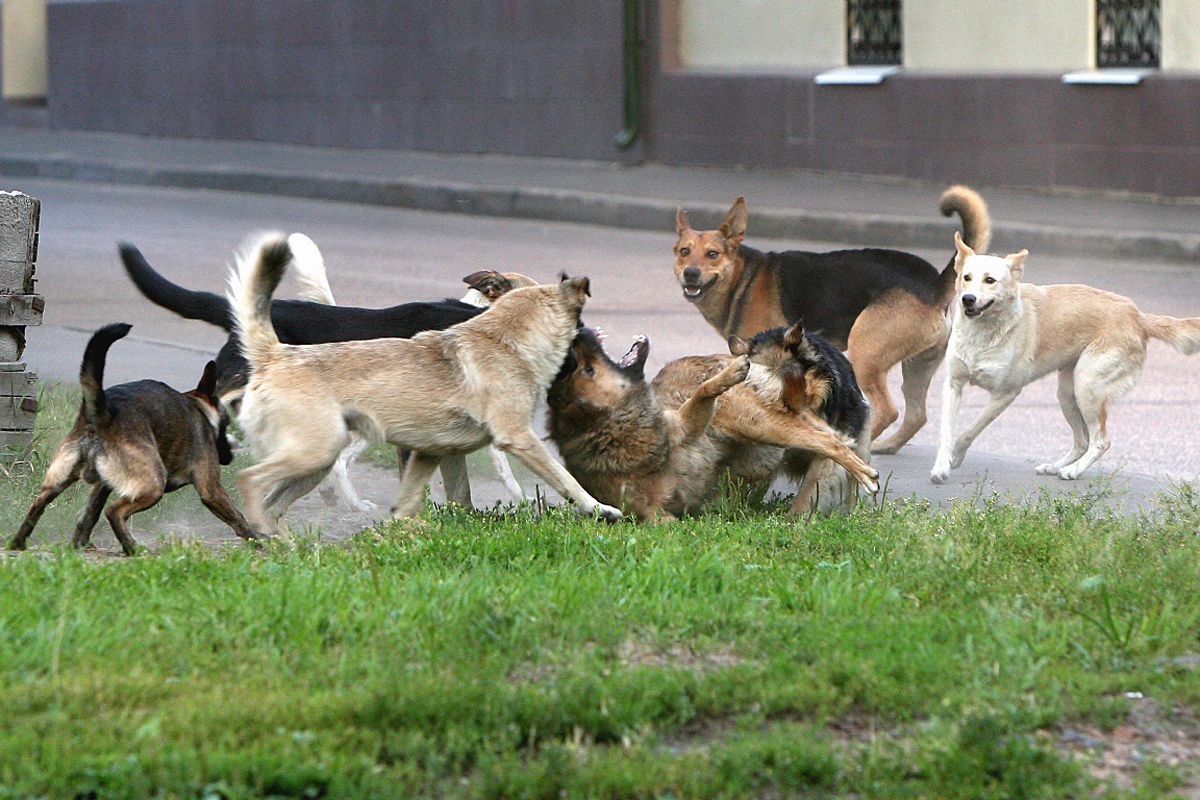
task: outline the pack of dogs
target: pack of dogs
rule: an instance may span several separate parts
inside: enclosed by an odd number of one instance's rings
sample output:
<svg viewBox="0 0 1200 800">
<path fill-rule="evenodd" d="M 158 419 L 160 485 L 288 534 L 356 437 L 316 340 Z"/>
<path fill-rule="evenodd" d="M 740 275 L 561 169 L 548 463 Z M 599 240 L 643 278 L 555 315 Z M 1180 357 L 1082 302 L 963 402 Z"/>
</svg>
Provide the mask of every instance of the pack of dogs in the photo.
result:
<svg viewBox="0 0 1200 800">
<path fill-rule="evenodd" d="M 886 249 L 764 252 L 745 245 L 750 211 L 740 196 L 715 230 L 693 230 L 684 209 L 677 209 L 673 268 L 684 298 L 726 339 L 729 351 L 677 358 L 648 378 L 649 338 L 639 335 L 618 361 L 605 352 L 604 335 L 581 318 L 592 287 L 586 277 L 566 277 L 544 284 L 520 273 L 479 270 L 463 278 L 469 289 L 461 299 L 407 302 L 386 308 L 358 308 L 336 304 L 319 247 L 304 234 L 267 233 L 254 237 L 236 257 L 225 294 L 187 289 L 156 271 L 134 245 L 119 244 L 120 259 L 133 284 L 148 300 L 180 316 L 220 327 L 228 337 L 192 391 L 179 392 L 154 379 L 103 387 L 107 350 L 131 330 L 123 322 L 98 329 L 86 346 L 80 370 L 82 398 L 76 421 L 50 460 L 40 491 L 9 547 L 23 549 L 48 504 L 80 478 L 93 486 L 71 542 L 83 548 L 103 511 L 125 554 L 138 552 L 127 520 L 179 487 L 193 485 L 205 507 L 249 543 L 280 536 L 282 519 L 292 504 L 319 487 L 327 502 L 372 509 L 355 491 L 347 468 L 370 442 L 397 448 L 400 482 L 391 516 L 418 516 L 433 472 L 441 470 L 447 502 L 472 506 L 466 455 L 487 447 L 498 475 L 516 501 L 527 499 L 507 460 L 512 456 L 588 517 L 665 522 L 704 510 L 726 480 L 758 485 L 784 475 L 796 485 L 789 513 L 800 516 L 848 511 L 880 485 L 872 454 L 896 453 L 927 423 L 926 396 L 935 372 L 946 362 L 942 417 L 931 481 L 942 484 L 962 462 L 972 442 L 1031 382 L 1056 370 L 1059 402 L 1075 439 L 1067 455 L 1037 467 L 1039 473 L 1075 480 L 1108 449 L 1107 410 L 1138 382 L 1149 338 L 1159 338 L 1187 355 L 1200 350 L 1200 320 L 1144 314 L 1127 298 L 1083 285 L 1038 286 L 1021 282 L 1027 253 L 987 255 L 993 225 L 985 200 L 968 186 L 952 186 L 942 194 L 939 209 L 962 222 L 948 266 L 940 269 L 914 254 Z M 221 467 L 232 462 L 231 417 L 254 459 L 238 476 L 243 515 L 221 485 Z M 978 418 L 955 438 L 953 425 L 967 384 L 982 387 L 991 397 Z M 886 376 L 898 363 L 902 373 L 903 417 L 890 398 Z M 273 296 L 289 268 L 298 280 L 299 300 Z M 557 460 L 533 426 L 542 407 Z"/>
</svg>

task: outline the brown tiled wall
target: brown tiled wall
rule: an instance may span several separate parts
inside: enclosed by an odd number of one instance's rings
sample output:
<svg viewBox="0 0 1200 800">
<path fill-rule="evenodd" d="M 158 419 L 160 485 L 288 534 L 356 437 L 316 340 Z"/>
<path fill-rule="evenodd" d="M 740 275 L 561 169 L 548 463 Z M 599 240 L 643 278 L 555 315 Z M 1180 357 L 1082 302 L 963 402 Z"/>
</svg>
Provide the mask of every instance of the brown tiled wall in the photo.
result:
<svg viewBox="0 0 1200 800">
<path fill-rule="evenodd" d="M 1067 85 L 1057 76 L 942 76 L 899 74 L 873 86 L 817 86 L 810 75 L 717 75 L 672 71 L 659 74 L 653 101 L 653 157 L 663 162 L 681 164 L 740 164 L 878 174 L 989 185 L 1065 186 L 1200 196 L 1200 76 L 1155 75 L 1134 86 Z"/>
<path fill-rule="evenodd" d="M 623 127 L 620 4 L 577 0 L 341 0 L 123 0 L 119 2 L 50 4 L 50 97 L 47 119 L 51 126 L 171 136 L 264 140 L 331 146 L 400 148 L 593 158 L 614 158 L 613 136 Z"/>
</svg>

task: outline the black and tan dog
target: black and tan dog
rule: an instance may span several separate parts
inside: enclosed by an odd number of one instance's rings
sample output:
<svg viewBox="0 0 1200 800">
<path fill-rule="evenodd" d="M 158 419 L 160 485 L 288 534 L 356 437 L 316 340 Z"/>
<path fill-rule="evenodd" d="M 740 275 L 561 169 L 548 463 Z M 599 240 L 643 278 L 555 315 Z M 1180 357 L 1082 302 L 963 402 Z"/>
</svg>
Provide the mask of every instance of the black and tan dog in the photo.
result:
<svg viewBox="0 0 1200 800">
<path fill-rule="evenodd" d="M 685 210 L 678 209 L 674 269 L 685 296 L 725 338 L 735 334 L 747 339 L 757 332 L 803 320 L 809 330 L 817 332 L 847 354 L 873 410 L 872 439 L 877 439 L 899 416 L 887 389 L 887 372 L 899 362 L 903 371 L 904 419 L 894 435 L 873 445 L 873 452 L 892 453 L 904 445 L 926 422 L 926 394 L 932 377 L 944 356 L 950 330 L 945 311 L 954 293 L 953 257 L 942 272 L 917 255 L 895 250 L 868 248 L 819 253 L 800 251 L 762 252 L 742 244 L 749 218 L 745 200 L 739 197 L 717 230 L 697 231 L 690 227 Z M 942 195 L 940 207 L 944 215 L 960 214 L 967 241 L 977 249 L 986 249 L 991 233 L 990 215 L 980 195 L 965 186 L 954 186 Z"/>
<path fill-rule="evenodd" d="M 72 539 L 75 547 L 85 547 L 107 499 L 115 492 L 117 499 L 105 514 L 126 555 L 135 555 L 137 545 L 127 528 L 127 518 L 158 503 L 165 493 L 193 484 L 204 505 L 245 540 L 257 538 L 220 483 L 220 466 L 233 460 L 225 434 L 225 421 L 215 395 L 215 364 L 208 362 L 198 388 L 183 394 L 156 380 L 142 380 L 103 389 L 103 374 L 107 352 L 112 343 L 126 335 L 132 326 L 114 323 L 95 332 L 86 347 L 79 374 L 83 400 L 76 422 L 52 457 L 39 493 L 11 544 L 11 549 L 23 549 L 46 507 L 63 491 L 81 478 L 94 486 Z"/>
<path fill-rule="evenodd" d="M 814 411 L 839 434 L 864 462 L 870 462 L 870 407 L 858 385 L 847 357 L 820 335 L 806 332 L 801 323 L 786 328 L 781 326 L 760 332 L 749 340 L 731 335 L 729 344 L 732 354 L 748 356 L 751 362 L 766 367 L 766 371 L 758 373 L 755 390 L 797 413 Z M 793 514 L 852 507 L 858 501 L 857 483 L 843 470 L 821 455 L 799 450 L 788 450 L 783 461 L 784 472 L 801 483 L 792 506 Z"/>
<path fill-rule="evenodd" d="M 610 360 L 595 332 L 585 328 L 577 335 L 568 358 L 547 395 L 549 432 L 573 475 L 602 502 L 620 506 L 641 519 L 665 520 L 700 509 L 712 497 L 723 474 L 750 483 L 769 480 L 779 469 L 786 448 L 797 448 L 835 460 L 872 492 L 878 489 L 877 472 L 843 443 L 842 438 L 812 411 L 788 409 L 779 397 L 768 398 L 752 387 L 772 383 L 766 366 L 751 363 L 743 356 L 718 355 L 680 358 L 667 364 L 649 384 L 643 374 L 650 343 L 640 336 L 620 363 Z"/>
</svg>

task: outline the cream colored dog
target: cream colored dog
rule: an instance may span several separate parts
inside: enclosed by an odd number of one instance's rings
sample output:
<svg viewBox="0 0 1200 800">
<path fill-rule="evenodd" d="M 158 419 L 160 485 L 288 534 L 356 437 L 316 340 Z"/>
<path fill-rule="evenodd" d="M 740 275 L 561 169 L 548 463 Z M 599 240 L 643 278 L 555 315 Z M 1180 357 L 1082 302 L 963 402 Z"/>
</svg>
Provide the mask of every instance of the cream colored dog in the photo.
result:
<svg viewBox="0 0 1200 800">
<path fill-rule="evenodd" d="M 618 520 L 622 513 L 593 499 L 547 450 L 531 427 L 534 411 L 563 362 L 575 332 L 588 289 L 587 278 L 565 279 L 557 284 L 516 289 L 498 298 L 484 313 L 445 330 L 422 332 L 410 339 L 380 339 L 308 345 L 280 344 L 270 320 L 271 297 L 293 255 L 282 234 L 269 234 L 243 255 L 230 281 L 230 298 L 245 355 L 252 367 L 239 418 L 259 462 L 240 473 L 239 484 L 247 518 L 259 532 L 276 533 L 278 520 L 290 504 L 313 489 L 330 470 L 354 431 L 411 452 L 403 471 L 393 517 L 418 514 L 427 482 L 443 458 L 465 454 L 491 443 L 518 457 L 556 491 L 575 502 L 581 512 Z"/>
<path fill-rule="evenodd" d="M 1034 380 L 1058 370 L 1058 400 L 1075 438 L 1073 448 L 1059 460 L 1038 466 L 1035 471 L 1073 481 L 1105 453 L 1111 444 L 1106 425 L 1109 408 L 1137 383 L 1144 363 L 1148 338 L 1158 338 L 1186 355 L 1200 351 L 1200 319 L 1179 319 L 1142 313 L 1128 298 L 1080 284 L 1037 286 L 1021 282 L 1027 251 L 1002 257 L 975 254 L 956 233 L 956 301 L 949 345 L 939 444 L 930 480 L 940 485 L 960 465 L 973 440 Z M 967 383 L 987 389 L 991 398 L 976 420 L 955 440 L 953 431 L 963 389 Z"/>
</svg>

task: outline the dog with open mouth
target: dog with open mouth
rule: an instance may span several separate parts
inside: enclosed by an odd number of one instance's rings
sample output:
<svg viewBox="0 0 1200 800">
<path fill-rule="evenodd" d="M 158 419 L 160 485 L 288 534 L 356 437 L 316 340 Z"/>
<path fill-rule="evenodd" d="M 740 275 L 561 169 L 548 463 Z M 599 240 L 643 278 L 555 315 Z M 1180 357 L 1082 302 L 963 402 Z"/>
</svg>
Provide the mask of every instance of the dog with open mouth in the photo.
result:
<svg viewBox="0 0 1200 800">
<path fill-rule="evenodd" d="M 945 310 L 954 293 L 953 258 L 941 272 L 923 258 L 898 250 L 866 248 L 821 252 L 798 251 L 764 252 L 743 244 L 750 216 L 744 198 L 739 197 L 716 230 L 693 230 L 682 207 L 677 210 L 674 271 L 684 296 L 726 340 L 733 335 L 748 339 L 760 331 L 804 321 L 807 330 L 820 335 L 847 354 L 872 410 L 872 453 L 895 453 L 925 425 L 927 389 L 944 355 L 949 333 Z M 944 215 L 959 214 L 968 244 L 986 250 L 991 237 L 991 218 L 981 195 L 966 186 L 952 186 L 943 193 L 939 206 Z M 899 362 L 903 373 L 904 416 L 897 431 L 884 440 L 879 437 L 900 417 L 887 387 L 887 373 Z"/>
<path fill-rule="evenodd" d="M 1060 459 L 1037 466 L 1037 473 L 1075 480 L 1110 448 L 1111 441 L 1107 429 L 1108 409 L 1136 385 L 1145 361 L 1148 338 L 1158 338 L 1187 356 L 1200 350 L 1200 318 L 1181 319 L 1143 313 L 1128 298 L 1088 286 L 1076 284 L 1038 286 L 1022 282 L 1028 250 L 1002 257 L 976 253 L 956 232 L 956 296 L 953 325 L 949 346 L 938 451 L 930 476 L 933 484 L 945 483 L 951 470 L 960 466 L 971 444 L 1015 399 L 1026 385 L 1052 372 L 1058 372 L 1058 401 L 1073 434 L 1073 447 Z M 975 421 L 955 439 L 954 424 L 967 383 L 988 390 L 990 399 Z"/>
<path fill-rule="evenodd" d="M 843 438 L 813 411 L 789 409 L 777 392 L 773 398 L 757 389 L 774 382 L 769 367 L 751 363 L 747 356 L 721 355 L 687 357 L 670 362 L 648 383 L 643 372 L 649 349 L 649 339 L 639 336 L 623 359 L 614 362 L 606 353 L 596 331 L 584 328 L 576 336 L 567 359 L 547 395 L 549 432 L 569 469 L 596 497 L 643 520 L 668 520 L 697 511 L 714 498 L 723 475 L 751 484 L 771 479 L 780 468 L 786 449 L 793 448 L 834 460 L 871 492 L 878 490 L 878 473 L 843 442 Z"/>
</svg>

